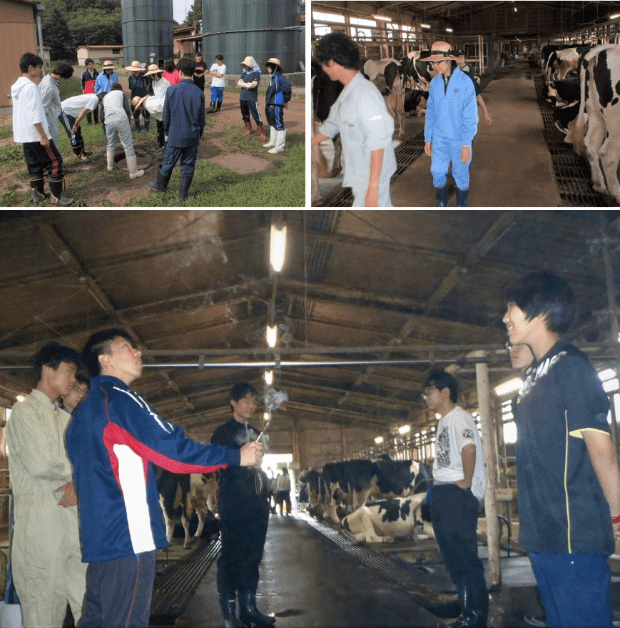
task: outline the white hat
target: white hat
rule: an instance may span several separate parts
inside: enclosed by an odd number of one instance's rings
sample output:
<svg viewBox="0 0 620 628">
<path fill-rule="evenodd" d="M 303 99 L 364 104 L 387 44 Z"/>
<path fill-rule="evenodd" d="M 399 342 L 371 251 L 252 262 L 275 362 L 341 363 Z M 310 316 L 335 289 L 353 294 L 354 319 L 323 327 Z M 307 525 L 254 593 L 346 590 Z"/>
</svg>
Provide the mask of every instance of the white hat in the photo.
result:
<svg viewBox="0 0 620 628">
<path fill-rule="evenodd" d="M 139 71 L 143 70 L 142 65 L 139 61 L 135 60 L 131 63 L 130 67 L 126 65 L 125 70 L 130 71 Z"/>
</svg>

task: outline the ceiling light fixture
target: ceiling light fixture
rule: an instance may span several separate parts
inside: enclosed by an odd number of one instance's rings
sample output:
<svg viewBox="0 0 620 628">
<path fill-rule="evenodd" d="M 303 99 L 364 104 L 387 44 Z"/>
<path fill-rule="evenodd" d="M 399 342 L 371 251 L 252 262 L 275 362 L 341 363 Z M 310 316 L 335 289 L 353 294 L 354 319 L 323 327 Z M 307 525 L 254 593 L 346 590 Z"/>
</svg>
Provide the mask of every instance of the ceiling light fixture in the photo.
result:
<svg viewBox="0 0 620 628">
<path fill-rule="evenodd" d="M 453 31 L 453 29 L 448 27 L 447 29 L 446 27 L 446 32 L 452 33 Z"/>
<path fill-rule="evenodd" d="M 392 21 L 392 18 L 387 17 L 378 15 L 373 15 L 373 18 L 377 20 L 385 21 L 390 22 Z"/>
<path fill-rule="evenodd" d="M 266 331 L 266 338 L 268 346 L 272 348 L 276 346 L 277 338 L 277 326 L 272 326 L 274 327 L 267 326 Z"/>
<path fill-rule="evenodd" d="M 383 443 L 384 440 L 383 437 L 379 436 L 377 437 L 375 437 L 374 441 L 376 444 L 380 444 Z"/>
<path fill-rule="evenodd" d="M 620 17 L 620 13 L 612 15 L 608 18 L 611 19 L 615 19 Z"/>
<path fill-rule="evenodd" d="M 401 434 L 405 434 L 411 431 L 411 426 L 409 425 L 405 425 L 398 428 L 398 432 Z"/>
<path fill-rule="evenodd" d="M 271 386 L 273 382 L 273 371 L 269 370 L 264 372 L 264 379 L 267 385 Z"/>
<path fill-rule="evenodd" d="M 275 225 L 271 225 L 270 262 L 275 272 L 280 272 L 283 266 L 285 256 L 287 227 L 285 225 L 278 229 Z"/>
<path fill-rule="evenodd" d="M 429 28 L 430 30 L 430 25 L 422 23 L 420 23 L 420 26 L 423 28 Z"/>
</svg>

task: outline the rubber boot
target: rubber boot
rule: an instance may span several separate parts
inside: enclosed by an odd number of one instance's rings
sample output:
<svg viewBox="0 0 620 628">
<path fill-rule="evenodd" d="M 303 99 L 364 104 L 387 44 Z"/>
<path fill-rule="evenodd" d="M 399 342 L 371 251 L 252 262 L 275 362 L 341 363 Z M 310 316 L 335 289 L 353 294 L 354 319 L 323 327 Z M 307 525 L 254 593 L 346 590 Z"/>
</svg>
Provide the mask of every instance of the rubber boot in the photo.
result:
<svg viewBox="0 0 620 628">
<path fill-rule="evenodd" d="M 114 151 L 107 151 L 106 156 L 107 154 L 107 170 L 111 172 L 114 168 L 115 163 L 114 156 Z"/>
<path fill-rule="evenodd" d="M 457 188 L 456 192 L 457 200 L 457 207 L 468 207 L 468 199 L 469 189 L 462 190 Z"/>
<path fill-rule="evenodd" d="M 264 133 L 263 126 L 264 125 L 260 124 L 256 126 L 258 127 L 261 137 L 261 138 L 264 142 L 267 139 Z"/>
<path fill-rule="evenodd" d="M 438 203 L 437 207 L 445 207 L 448 205 L 449 197 L 449 189 L 447 181 L 443 186 L 435 188 L 437 193 L 439 203 Z"/>
<path fill-rule="evenodd" d="M 263 147 L 268 148 L 272 148 L 276 146 L 276 131 L 274 127 L 270 127 L 270 138 L 268 143 L 264 144 L 263 143 Z"/>
<path fill-rule="evenodd" d="M 463 585 L 459 590 L 459 597 L 461 601 L 462 611 L 460 616 L 451 628 L 486 628 L 487 624 L 488 610 L 488 593 L 486 589 L 474 589 Z"/>
<path fill-rule="evenodd" d="M 214 113 L 215 111 L 215 101 L 213 101 L 210 103 L 210 107 L 207 113 Z"/>
<path fill-rule="evenodd" d="M 149 186 L 154 190 L 160 192 L 166 192 L 167 188 L 170 178 L 171 174 L 166 177 L 161 173 L 161 169 L 159 167 L 157 174 L 157 181 L 149 181 Z"/>
<path fill-rule="evenodd" d="M 150 119 L 145 119 L 144 128 L 144 133 L 148 133 L 149 131 L 150 123 Z"/>
<path fill-rule="evenodd" d="M 32 201 L 37 204 L 49 198 L 49 194 L 45 193 L 45 182 L 43 178 L 38 180 L 30 180 L 30 186 L 32 189 Z"/>
<path fill-rule="evenodd" d="M 135 121 L 135 133 L 138 134 L 140 133 L 140 119 L 138 118 L 133 120 Z"/>
<path fill-rule="evenodd" d="M 240 610 L 239 617 L 242 622 L 248 626 L 252 624 L 257 628 L 269 628 L 275 624 L 275 618 L 263 614 L 257 609 L 255 592 L 246 590 L 243 590 L 238 593 Z"/>
<path fill-rule="evenodd" d="M 129 173 L 129 178 L 133 180 L 134 179 L 140 177 L 144 175 L 144 170 L 137 170 L 137 158 L 134 154 L 134 156 L 127 156 L 126 159 L 127 164 Z"/>
<path fill-rule="evenodd" d="M 157 139 L 158 143 L 156 150 L 156 152 L 163 152 L 165 149 L 165 135 L 164 130 L 163 121 L 156 120 Z"/>
<path fill-rule="evenodd" d="M 216 110 L 216 112 L 219 112 L 221 109 L 222 101 L 217 101 Z"/>
<path fill-rule="evenodd" d="M 249 136 L 252 132 L 251 120 L 246 123 L 244 123 L 245 125 L 245 130 L 243 136 L 244 137 Z"/>
<path fill-rule="evenodd" d="M 181 172 L 180 177 L 180 187 L 179 198 L 180 202 L 184 201 L 188 198 L 189 194 L 189 189 L 193 179 L 193 174 L 191 175 L 186 174 L 183 172 Z"/>
<path fill-rule="evenodd" d="M 269 153 L 274 154 L 280 153 L 284 151 L 286 136 L 286 130 L 281 130 L 276 132 L 276 143 L 275 147 L 268 151 Z"/>
<path fill-rule="evenodd" d="M 51 195 L 50 201 L 52 205 L 63 206 L 69 206 L 74 202 L 74 198 L 69 197 L 65 196 L 63 186 L 64 179 L 60 181 L 50 181 L 49 184 Z"/>
<path fill-rule="evenodd" d="M 235 593 L 224 595 L 220 594 L 218 597 L 223 616 L 225 628 L 245 628 L 245 625 L 237 618 L 235 613 L 236 609 L 236 602 Z"/>
</svg>

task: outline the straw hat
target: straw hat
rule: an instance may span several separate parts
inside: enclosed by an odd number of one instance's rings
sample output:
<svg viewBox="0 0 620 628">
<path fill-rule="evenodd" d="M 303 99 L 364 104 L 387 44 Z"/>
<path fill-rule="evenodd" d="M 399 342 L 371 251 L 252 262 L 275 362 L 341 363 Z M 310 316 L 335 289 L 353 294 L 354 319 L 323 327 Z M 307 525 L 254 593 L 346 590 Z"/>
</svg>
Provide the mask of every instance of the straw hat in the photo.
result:
<svg viewBox="0 0 620 628">
<path fill-rule="evenodd" d="M 140 62 L 136 60 L 134 60 L 131 64 L 130 66 L 126 66 L 124 70 L 131 71 L 142 71 L 142 66 Z"/>
<path fill-rule="evenodd" d="M 255 63 L 254 58 L 251 56 L 246 56 L 246 57 L 240 64 L 240 65 L 244 65 L 250 68 L 253 68 Z"/>
<path fill-rule="evenodd" d="M 103 70 L 108 69 L 114 69 L 114 65 L 112 61 L 110 60 L 105 60 L 102 67 Z"/>
<path fill-rule="evenodd" d="M 153 75 L 157 73 L 163 73 L 163 70 L 159 68 L 160 67 L 156 64 L 150 64 L 147 69 L 147 71 L 145 74 L 145 76 Z"/>
<path fill-rule="evenodd" d="M 442 41 L 434 42 L 431 48 L 431 56 L 424 59 L 424 62 L 440 61 L 447 60 L 456 60 L 456 57 L 452 55 L 452 48 L 450 44 L 446 42 Z"/>
<path fill-rule="evenodd" d="M 268 64 L 274 65 L 278 67 L 279 67 L 281 72 L 284 72 L 284 69 L 280 62 L 280 60 L 276 58 L 270 58 L 266 61 L 261 64 L 265 66 Z"/>
<path fill-rule="evenodd" d="M 131 104 L 134 110 L 134 112 L 138 111 L 144 102 L 144 101 L 150 97 L 148 94 L 142 97 L 136 96 L 132 99 Z"/>
</svg>

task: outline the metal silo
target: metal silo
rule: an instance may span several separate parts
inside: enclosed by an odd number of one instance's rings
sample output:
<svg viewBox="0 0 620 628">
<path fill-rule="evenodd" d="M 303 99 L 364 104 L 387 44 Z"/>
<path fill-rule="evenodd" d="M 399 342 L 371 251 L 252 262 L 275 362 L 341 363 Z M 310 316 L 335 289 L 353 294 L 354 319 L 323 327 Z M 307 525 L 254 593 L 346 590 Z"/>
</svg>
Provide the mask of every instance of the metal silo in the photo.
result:
<svg viewBox="0 0 620 628">
<path fill-rule="evenodd" d="M 127 67 L 134 59 L 147 64 L 154 63 L 162 63 L 166 59 L 173 58 L 173 9 L 172 0 L 121 0 L 122 18 L 122 27 L 124 63 Z"/>
<path fill-rule="evenodd" d="M 228 74 L 240 73 L 240 63 L 247 54 L 253 56 L 258 63 L 271 57 L 278 57 L 287 73 L 298 71 L 299 62 L 304 60 L 301 45 L 300 9 L 296 0 L 203 0 L 203 53 L 206 63 L 212 63 L 216 54 L 223 54 Z M 262 73 L 267 71 L 261 66 Z"/>
</svg>

